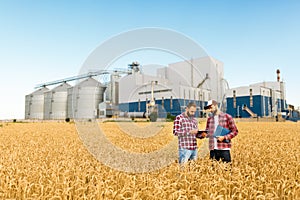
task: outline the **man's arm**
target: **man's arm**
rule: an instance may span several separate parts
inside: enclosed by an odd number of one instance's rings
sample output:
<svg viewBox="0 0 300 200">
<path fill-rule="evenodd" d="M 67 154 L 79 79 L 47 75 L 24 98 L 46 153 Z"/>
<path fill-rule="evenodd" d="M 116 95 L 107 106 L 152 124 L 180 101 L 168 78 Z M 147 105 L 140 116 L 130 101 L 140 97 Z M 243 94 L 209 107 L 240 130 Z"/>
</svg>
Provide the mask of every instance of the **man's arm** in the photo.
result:
<svg viewBox="0 0 300 200">
<path fill-rule="evenodd" d="M 173 133 L 175 136 L 179 136 L 180 137 L 189 135 L 189 133 L 182 129 L 182 119 L 178 116 L 177 115 L 174 121 L 173 132 Z"/>
<path fill-rule="evenodd" d="M 227 140 L 230 140 L 235 137 L 238 133 L 238 130 L 232 117 L 233 116 L 231 116 L 227 114 L 226 115 L 226 119 L 228 127 L 228 128 L 231 132 L 224 137 L 226 141 Z"/>
</svg>

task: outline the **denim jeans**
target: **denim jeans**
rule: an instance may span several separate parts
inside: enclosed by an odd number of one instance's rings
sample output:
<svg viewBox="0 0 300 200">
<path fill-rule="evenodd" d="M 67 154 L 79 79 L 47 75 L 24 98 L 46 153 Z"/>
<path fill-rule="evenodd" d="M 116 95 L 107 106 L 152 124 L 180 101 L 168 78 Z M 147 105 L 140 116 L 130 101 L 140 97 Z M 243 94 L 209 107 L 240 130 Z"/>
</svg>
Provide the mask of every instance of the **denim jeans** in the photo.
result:
<svg viewBox="0 0 300 200">
<path fill-rule="evenodd" d="M 214 149 L 216 150 L 211 150 L 210 153 L 210 158 L 212 159 L 216 159 L 217 161 L 222 160 L 224 162 L 231 162 L 230 150 L 218 150 Z"/>
<path fill-rule="evenodd" d="M 193 150 L 191 150 L 180 148 L 179 151 L 179 163 L 182 164 L 188 161 L 189 160 L 196 160 L 197 158 L 197 149 Z"/>
</svg>

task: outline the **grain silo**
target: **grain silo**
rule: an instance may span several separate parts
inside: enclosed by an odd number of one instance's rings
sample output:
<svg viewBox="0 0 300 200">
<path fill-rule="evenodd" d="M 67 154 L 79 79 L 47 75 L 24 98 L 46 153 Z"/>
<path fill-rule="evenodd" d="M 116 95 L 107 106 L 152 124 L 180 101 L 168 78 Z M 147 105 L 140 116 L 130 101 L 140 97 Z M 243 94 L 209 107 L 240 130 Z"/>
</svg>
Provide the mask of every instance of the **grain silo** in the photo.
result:
<svg viewBox="0 0 300 200">
<path fill-rule="evenodd" d="M 48 91 L 49 91 L 49 89 L 45 87 L 44 87 L 37 90 L 32 93 L 25 96 L 25 119 L 43 119 L 44 117 L 44 93 Z"/>
<path fill-rule="evenodd" d="M 92 78 L 88 78 L 73 87 L 68 89 L 68 102 L 67 115 L 69 118 L 80 119 L 93 119 L 97 117 L 98 117 L 99 113 L 98 108 L 99 103 L 103 102 L 103 95 L 105 88 L 101 83 L 96 80 Z"/>
<path fill-rule="evenodd" d="M 50 91 L 45 92 L 44 109 L 44 119 L 48 120 L 61 119 L 66 119 L 67 117 L 67 104 L 68 90 L 71 86 L 67 83 L 63 83 L 58 86 L 54 88 Z"/>
</svg>

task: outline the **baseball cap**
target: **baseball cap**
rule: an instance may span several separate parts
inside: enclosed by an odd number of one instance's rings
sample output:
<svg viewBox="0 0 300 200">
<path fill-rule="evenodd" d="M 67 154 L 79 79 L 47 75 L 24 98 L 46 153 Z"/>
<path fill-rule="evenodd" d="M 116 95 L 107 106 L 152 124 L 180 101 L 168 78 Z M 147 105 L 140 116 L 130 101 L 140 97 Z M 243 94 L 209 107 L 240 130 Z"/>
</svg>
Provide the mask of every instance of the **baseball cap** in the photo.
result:
<svg viewBox="0 0 300 200">
<path fill-rule="evenodd" d="M 214 100 L 209 100 L 207 104 L 204 108 L 206 110 L 210 108 L 212 104 L 213 105 L 217 105 L 217 102 Z"/>
</svg>

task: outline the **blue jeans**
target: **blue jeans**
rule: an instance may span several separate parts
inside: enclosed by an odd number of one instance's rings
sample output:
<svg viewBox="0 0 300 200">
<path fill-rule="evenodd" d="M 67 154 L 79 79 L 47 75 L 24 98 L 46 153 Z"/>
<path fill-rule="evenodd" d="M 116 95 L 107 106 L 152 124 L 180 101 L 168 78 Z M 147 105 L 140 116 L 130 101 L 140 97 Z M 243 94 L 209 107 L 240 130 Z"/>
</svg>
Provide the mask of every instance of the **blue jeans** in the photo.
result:
<svg viewBox="0 0 300 200">
<path fill-rule="evenodd" d="M 198 155 L 197 149 L 193 150 L 191 150 L 180 148 L 179 151 L 179 163 L 182 164 L 190 160 L 196 160 L 197 158 L 197 153 Z"/>
<path fill-rule="evenodd" d="M 210 158 L 213 159 L 218 160 L 216 161 L 222 160 L 224 162 L 231 162 L 230 150 L 218 150 L 214 149 L 216 150 L 211 150 L 210 153 Z"/>
</svg>

